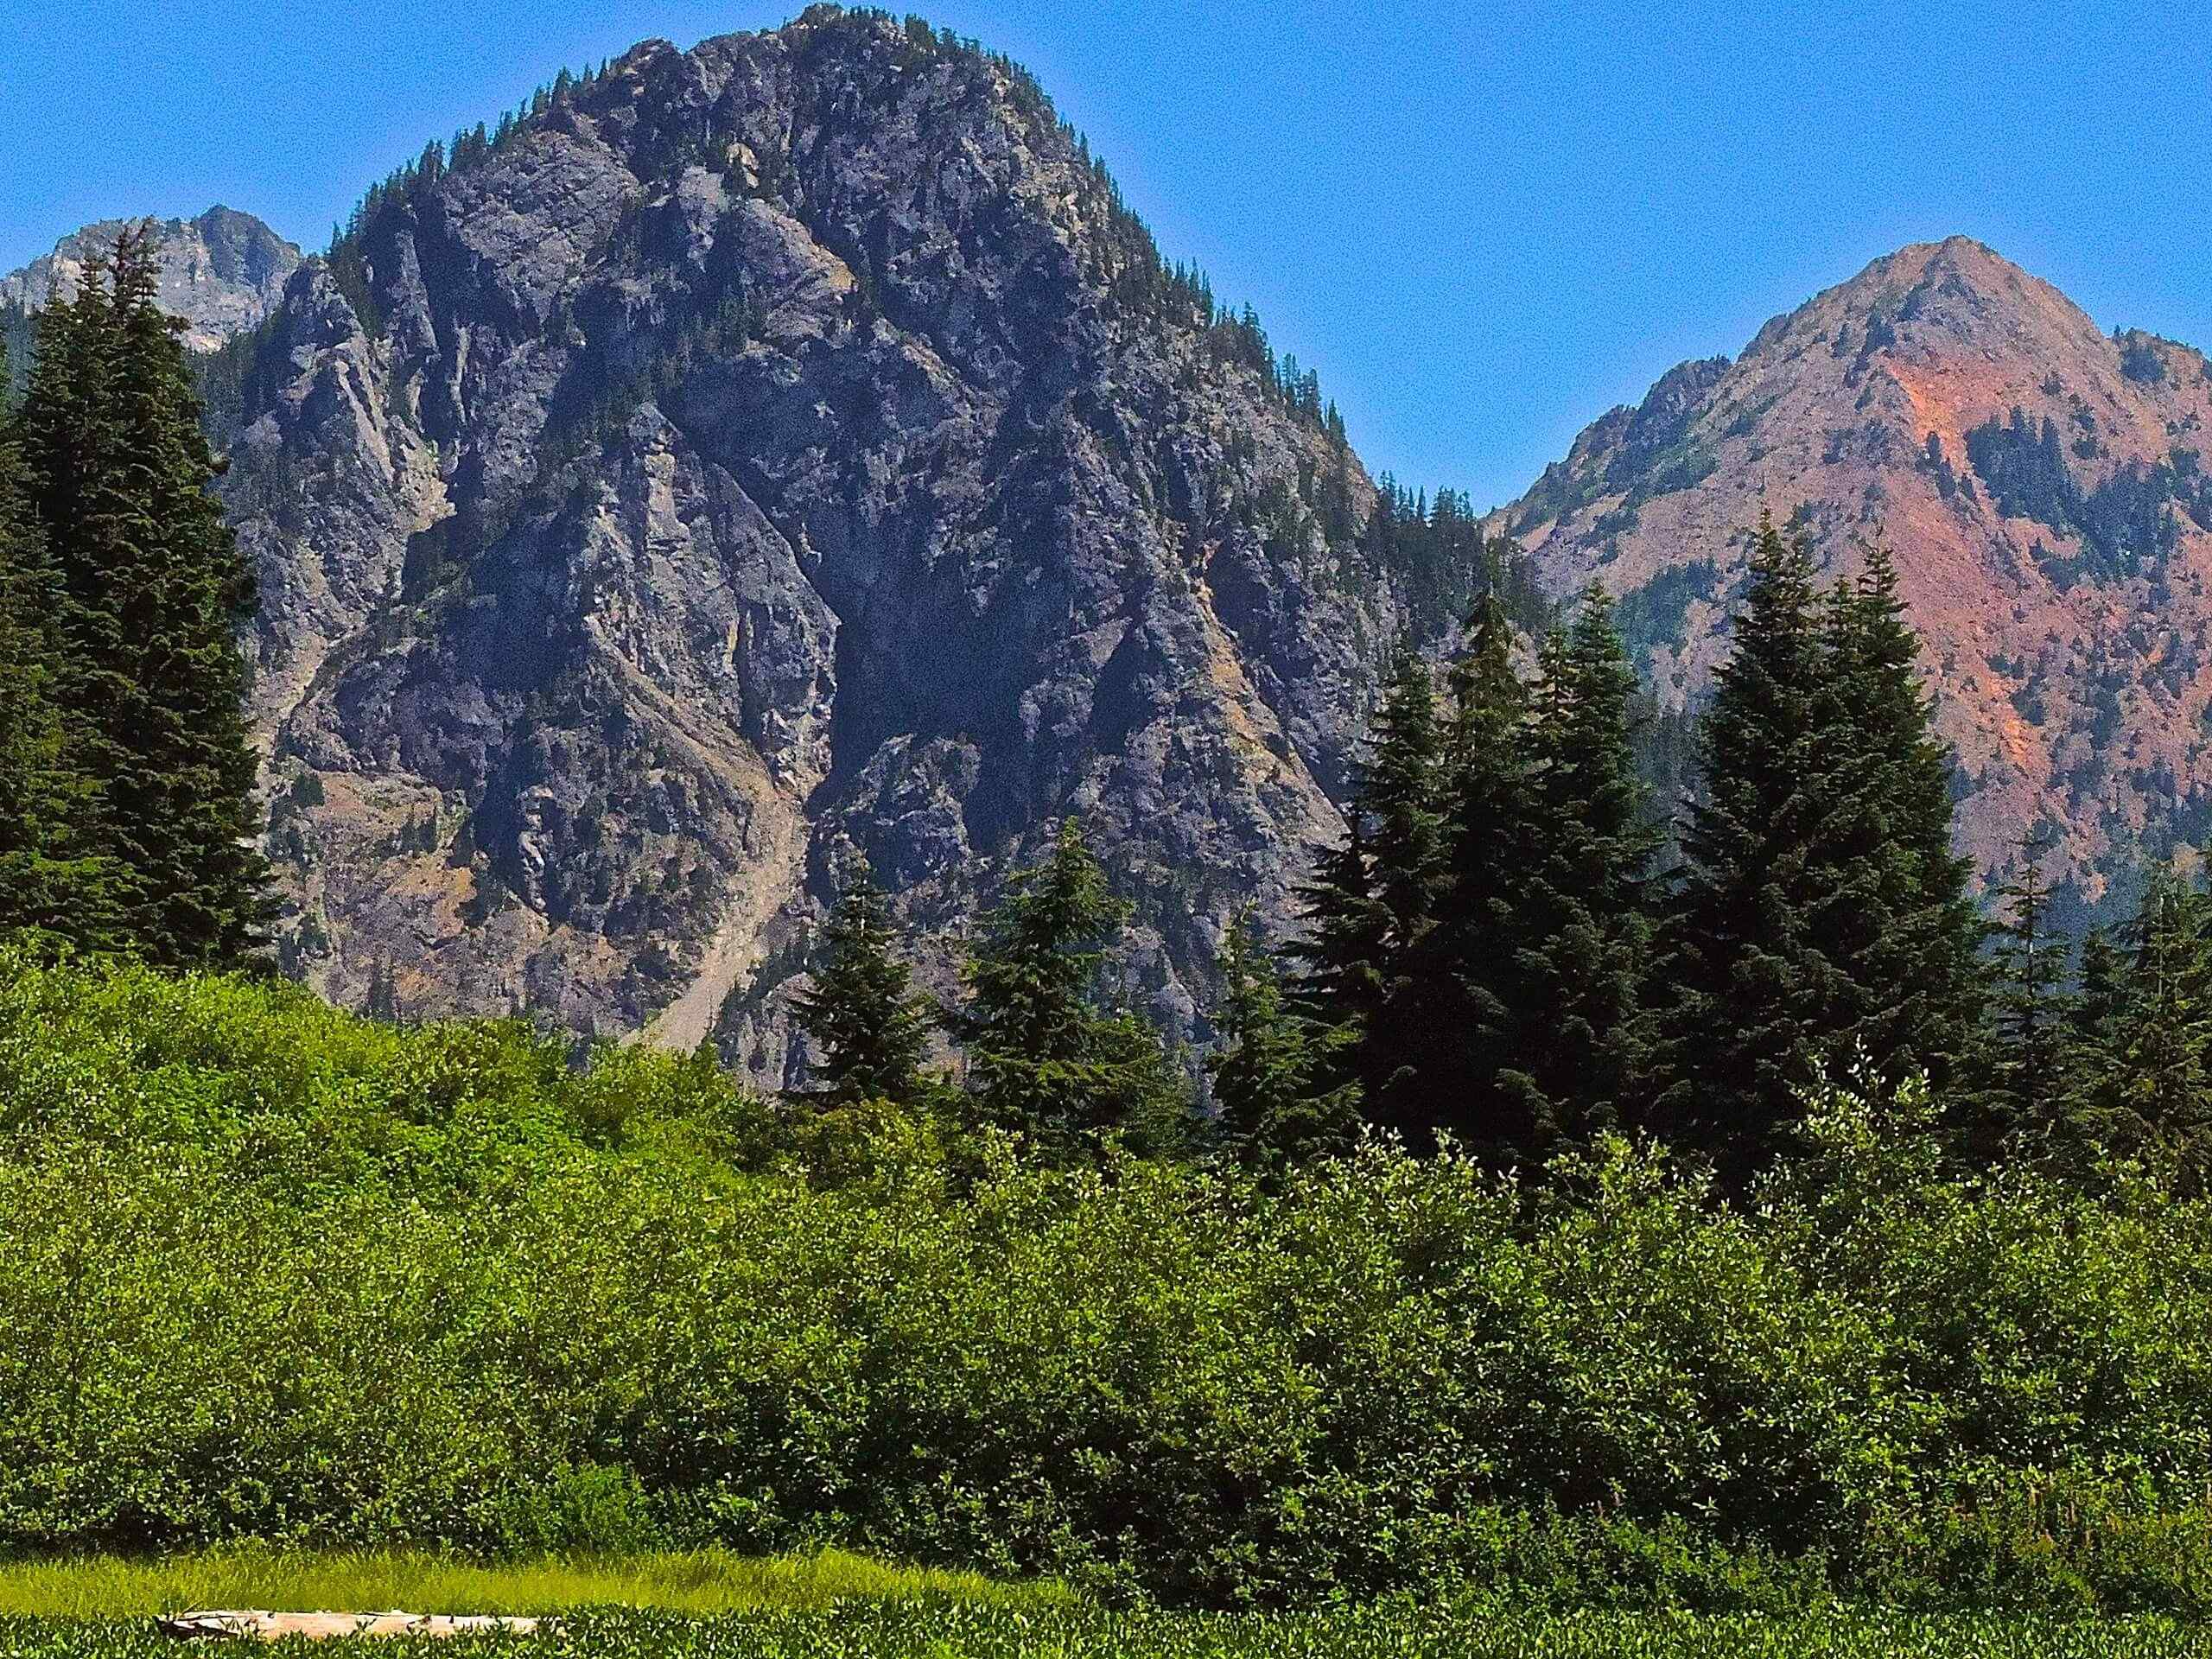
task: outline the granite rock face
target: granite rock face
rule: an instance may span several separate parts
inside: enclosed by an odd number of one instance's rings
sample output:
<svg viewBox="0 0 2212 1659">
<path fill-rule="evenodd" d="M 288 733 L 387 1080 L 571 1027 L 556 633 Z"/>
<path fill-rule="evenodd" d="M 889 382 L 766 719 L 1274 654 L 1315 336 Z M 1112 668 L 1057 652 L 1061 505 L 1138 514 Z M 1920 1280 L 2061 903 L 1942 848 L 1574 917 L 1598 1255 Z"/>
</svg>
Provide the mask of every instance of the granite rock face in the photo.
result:
<svg viewBox="0 0 2212 1659">
<path fill-rule="evenodd" d="M 1739 358 L 1686 364 L 1662 378 L 1643 406 L 1601 417 L 1523 498 L 1493 520 L 1522 540 L 1548 590 L 1563 597 L 1595 578 L 1616 594 L 1660 700 L 1678 709 L 1701 702 L 1728 645 L 1727 611 L 1740 588 L 1750 533 L 1763 511 L 1810 537 L 1831 575 L 1853 573 L 1864 541 L 1884 537 L 1896 556 L 1943 734 L 1960 754 L 1963 848 L 1984 871 L 2005 867 L 2025 829 L 2041 832 L 2073 921 L 2126 899 L 2143 861 L 2212 836 L 2212 755 L 2204 740 L 2212 687 L 2212 368 L 2197 351 L 2137 332 L 2106 333 L 2062 294 L 1973 241 L 1960 238 L 1904 249 L 1764 327 Z"/>
<path fill-rule="evenodd" d="M 1199 1031 L 1223 926 L 1247 902 L 1281 925 L 1308 844 L 1331 836 L 1377 662 L 1408 620 L 1357 537 L 1375 496 L 1357 461 L 1240 331 L 1170 278 L 1108 180 L 1020 71 L 913 27 L 820 7 L 781 31 L 634 49 L 486 154 L 390 191 L 346 243 L 296 271 L 265 334 L 225 494 L 263 580 L 252 713 L 270 753 L 270 843 L 291 899 L 279 943 L 288 969 L 340 1002 L 389 995 L 408 1012 L 522 1011 L 575 1028 L 720 1046 L 772 1084 L 803 1071 L 785 1012 L 843 849 L 863 850 L 926 946 L 925 975 L 947 988 L 958 936 L 1010 865 L 1036 855 L 1063 814 L 1082 813 L 1139 917 L 1125 968 L 1129 999 L 1179 1033 Z"/>
<path fill-rule="evenodd" d="M 163 308 L 187 324 L 182 340 L 189 351 L 207 353 L 260 324 L 280 298 L 302 256 L 299 250 L 253 216 L 218 206 L 192 219 L 152 220 L 161 270 L 159 296 Z M 0 279 L 0 307 L 29 313 L 42 309 L 56 294 L 70 297 L 87 264 L 107 254 L 120 232 L 140 221 L 116 219 L 88 226 L 63 238 L 52 251 Z"/>
</svg>

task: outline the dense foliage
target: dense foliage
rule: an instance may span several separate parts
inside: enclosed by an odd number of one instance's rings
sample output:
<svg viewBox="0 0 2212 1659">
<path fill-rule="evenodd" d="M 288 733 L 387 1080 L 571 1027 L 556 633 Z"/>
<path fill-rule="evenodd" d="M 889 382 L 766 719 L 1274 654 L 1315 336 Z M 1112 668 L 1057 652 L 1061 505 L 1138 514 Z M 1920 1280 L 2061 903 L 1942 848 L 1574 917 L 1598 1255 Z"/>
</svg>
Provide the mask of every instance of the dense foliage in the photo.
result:
<svg viewBox="0 0 2212 1659">
<path fill-rule="evenodd" d="M 143 1548 L 229 1538 L 440 1542 L 495 1550 L 718 1542 L 748 1551 L 830 1541 L 1192 1604 L 1280 1603 L 1510 1584 L 1545 1599 L 1782 1606 L 1834 1590 L 2053 1605 L 2206 1608 L 2212 1473 L 2212 1211 L 2122 1171 L 2096 1196 L 2023 1167 L 1967 1180 L 1940 1173 L 1922 1101 L 1819 1097 L 1805 1151 L 1738 1208 L 1656 1153 L 1607 1141 L 1540 1186 L 1375 1146 L 1255 1184 L 1201 1166 L 1120 1158 L 1058 1170 L 1014 1159 L 988 1134 L 956 1160 L 938 1150 L 960 1126 L 885 1110 L 861 1119 L 755 1100 L 709 1064 L 620 1049 L 572 1071 L 564 1048 L 511 1022 L 398 1028 L 335 1012 L 293 990 L 226 980 L 17 964 L 0 1014 L 0 1548 Z"/>
</svg>

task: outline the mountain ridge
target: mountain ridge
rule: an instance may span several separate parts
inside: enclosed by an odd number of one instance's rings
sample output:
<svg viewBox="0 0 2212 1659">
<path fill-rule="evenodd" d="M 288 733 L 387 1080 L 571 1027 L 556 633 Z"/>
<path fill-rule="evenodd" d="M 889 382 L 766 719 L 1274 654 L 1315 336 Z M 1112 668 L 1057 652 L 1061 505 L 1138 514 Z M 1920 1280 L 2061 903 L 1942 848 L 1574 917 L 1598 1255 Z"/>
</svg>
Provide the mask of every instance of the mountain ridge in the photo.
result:
<svg viewBox="0 0 2212 1659">
<path fill-rule="evenodd" d="M 218 205 L 191 219 L 125 218 L 95 222 L 63 236 L 52 250 L 0 278 L 0 311 L 31 314 L 48 304 L 55 295 L 72 296 L 86 266 L 108 251 L 121 231 L 141 223 L 152 228 L 160 266 L 159 299 L 163 309 L 184 321 L 187 349 L 205 353 L 261 325 L 302 258 L 300 250 L 253 215 Z"/>
<path fill-rule="evenodd" d="M 1102 169 L 1025 73 L 917 23 L 817 8 L 781 30 L 634 48 L 496 137 L 477 135 L 378 189 L 329 254 L 298 271 L 260 337 L 224 495 L 263 578 L 254 710 L 271 756 L 271 848 L 292 900 L 279 939 L 285 967 L 335 999 L 436 1012 L 515 1012 L 687 1046 L 703 1036 L 770 1082 L 796 1075 L 786 1008 L 842 849 L 862 849 L 919 934 L 925 977 L 950 989 L 959 935 L 996 884 L 1069 811 L 1083 814 L 1137 912 L 1125 993 L 1173 1032 L 1198 1033 L 1221 930 L 1247 902 L 1280 929 L 1306 845 L 1331 837 L 1375 664 L 1413 620 L 1360 537 L 1376 493 L 1307 379 L 1284 375 L 1252 319 L 1220 315 L 1199 280 L 1166 266 Z"/>
<path fill-rule="evenodd" d="M 2203 484 L 2202 431 L 2212 420 L 2212 370 L 2194 349 L 2129 329 L 2108 334 L 2058 290 L 1968 238 L 1901 248 L 1764 325 L 1738 357 L 1678 366 L 1640 407 L 1601 416 L 1527 493 L 1489 520 L 1523 542 L 1538 579 L 1557 595 L 1596 578 L 1626 602 L 1643 667 L 1662 704 L 1680 709 L 1700 701 L 1726 642 L 1726 602 L 1742 573 L 1745 533 L 1764 510 L 1807 535 L 1832 576 L 1854 569 L 1853 539 L 1885 536 L 1897 556 L 1944 734 L 1961 757 L 1963 844 L 1983 870 L 2004 868 L 2023 826 L 2041 830 L 2080 916 L 2107 908 L 2127 890 L 2145 848 L 2199 843 L 2212 823 L 2212 785 L 2196 732 L 2212 691 L 2202 656 L 2212 624 L 2202 587 L 2212 569 L 2212 492 Z"/>
</svg>

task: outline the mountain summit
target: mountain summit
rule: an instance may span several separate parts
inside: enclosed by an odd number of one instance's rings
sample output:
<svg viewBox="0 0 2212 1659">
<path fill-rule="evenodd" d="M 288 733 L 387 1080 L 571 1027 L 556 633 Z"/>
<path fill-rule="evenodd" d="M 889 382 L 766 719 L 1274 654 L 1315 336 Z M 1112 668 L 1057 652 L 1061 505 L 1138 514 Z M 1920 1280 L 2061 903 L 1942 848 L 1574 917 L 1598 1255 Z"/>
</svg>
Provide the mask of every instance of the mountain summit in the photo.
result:
<svg viewBox="0 0 2212 1659">
<path fill-rule="evenodd" d="M 2199 845 L 2212 825 L 2212 773 L 2202 733 L 2212 689 L 2212 371 L 2198 352 L 2136 331 L 2107 335 L 2061 293 L 1971 239 L 1905 247 L 1764 327 L 1739 358 L 1685 364 L 1664 376 L 1641 405 L 1604 416 L 1498 521 L 1529 549 L 1545 586 L 1562 595 L 1595 577 L 1616 593 L 1662 703 L 1694 703 L 1725 651 L 1726 609 L 1742 579 L 1747 532 L 1764 512 L 1808 535 L 1833 575 L 1850 575 L 1862 542 L 1885 537 L 1897 558 L 1944 734 L 1959 749 L 1967 849 L 1985 869 L 2004 865 L 2024 829 L 2041 831 L 2079 901 L 2094 906 L 2143 858 L 2172 842 Z"/>
<path fill-rule="evenodd" d="M 293 898 L 280 941 L 287 966 L 331 996 L 426 1011 L 510 1010 L 685 1045 L 709 1037 L 773 1080 L 788 1071 L 781 1007 L 841 859 L 856 849 L 943 953 L 1006 868 L 1080 812 L 1139 913 L 1128 995 L 1173 1028 L 1191 1030 L 1224 925 L 1246 902 L 1281 923 L 1305 846 L 1339 832 L 1339 791 L 1376 661 L 1408 624 L 1385 557 L 1367 551 L 1376 493 L 1308 378 L 1274 361 L 1254 320 L 1219 313 L 1200 280 L 1167 267 L 1103 170 L 1024 73 L 922 24 L 819 6 L 785 29 L 677 48 L 649 41 L 582 82 L 563 78 L 518 120 L 467 134 L 374 191 L 329 255 L 302 268 L 258 340 L 225 492 L 262 578 L 255 715 L 271 753 L 272 849 Z"/>
<path fill-rule="evenodd" d="M 218 206 L 192 219 L 152 220 L 160 276 L 159 299 L 163 308 L 187 324 L 183 338 L 188 349 L 204 353 L 258 326 L 282 294 L 286 282 L 301 260 L 301 251 L 252 215 Z M 119 232 L 138 221 L 116 219 L 87 226 L 62 238 L 51 252 L 0 278 L 0 312 L 32 313 L 44 308 L 56 294 L 69 297 L 87 264 L 110 252 Z"/>
</svg>

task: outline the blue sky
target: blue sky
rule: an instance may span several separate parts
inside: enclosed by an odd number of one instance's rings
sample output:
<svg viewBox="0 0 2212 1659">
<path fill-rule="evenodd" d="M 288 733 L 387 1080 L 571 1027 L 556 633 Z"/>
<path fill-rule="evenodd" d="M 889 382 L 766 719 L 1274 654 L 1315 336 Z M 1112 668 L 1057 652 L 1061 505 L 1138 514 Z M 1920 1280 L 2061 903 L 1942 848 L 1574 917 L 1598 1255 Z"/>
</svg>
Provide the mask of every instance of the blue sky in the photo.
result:
<svg viewBox="0 0 2212 1659">
<path fill-rule="evenodd" d="M 1370 466 L 1495 501 L 1516 494 L 1586 422 L 1686 357 L 1738 350 L 1762 321 L 1901 244 L 1963 231 L 2059 284 L 2107 327 L 2122 322 L 2212 345 L 2212 32 L 2185 7 L 2118 0 L 1928 0 L 1852 4 L 1407 0 L 1395 7 L 1267 0 L 1231 6 L 1173 0 L 944 0 L 926 15 L 1025 61 L 1109 163 L 1170 255 L 1197 258 L 1224 297 L 1255 302 L 1277 345 L 1319 371 Z M 779 23 L 798 7 L 742 0 L 404 0 L 305 5 L 290 0 L 0 0 L 0 270 L 17 265 L 82 220 L 133 211 L 188 214 L 219 200 L 316 247 L 368 182 L 458 124 L 493 117 L 564 64 L 580 67 L 653 35 L 677 41 Z"/>
</svg>

